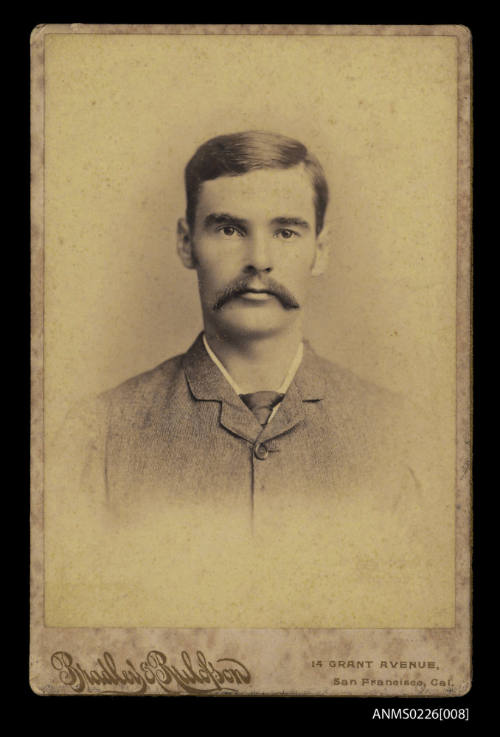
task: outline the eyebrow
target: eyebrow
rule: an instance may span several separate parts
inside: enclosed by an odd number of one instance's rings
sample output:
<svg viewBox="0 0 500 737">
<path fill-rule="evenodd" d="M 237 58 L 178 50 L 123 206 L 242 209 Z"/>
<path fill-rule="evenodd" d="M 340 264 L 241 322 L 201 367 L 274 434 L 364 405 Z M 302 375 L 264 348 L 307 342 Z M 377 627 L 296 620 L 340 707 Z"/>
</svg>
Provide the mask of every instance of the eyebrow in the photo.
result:
<svg viewBox="0 0 500 737">
<path fill-rule="evenodd" d="M 226 213 L 211 213 L 204 218 L 204 227 L 208 228 L 214 225 L 222 225 L 227 224 L 238 225 L 245 229 L 248 225 L 248 220 Z M 307 221 L 299 217 L 279 216 L 271 220 L 272 225 L 290 226 L 294 226 L 309 230 L 311 227 Z"/>
<path fill-rule="evenodd" d="M 286 226 L 296 226 L 301 227 L 305 229 L 310 229 L 310 224 L 306 221 L 301 218 L 297 217 L 287 217 L 284 216 L 275 218 L 271 222 L 275 224 Z"/>
<path fill-rule="evenodd" d="M 223 225 L 225 224 L 238 225 L 242 227 L 246 227 L 248 225 L 248 221 L 244 219 L 232 215 L 227 213 L 211 213 L 205 217 L 204 222 L 204 227 L 208 228 L 213 225 Z"/>
</svg>

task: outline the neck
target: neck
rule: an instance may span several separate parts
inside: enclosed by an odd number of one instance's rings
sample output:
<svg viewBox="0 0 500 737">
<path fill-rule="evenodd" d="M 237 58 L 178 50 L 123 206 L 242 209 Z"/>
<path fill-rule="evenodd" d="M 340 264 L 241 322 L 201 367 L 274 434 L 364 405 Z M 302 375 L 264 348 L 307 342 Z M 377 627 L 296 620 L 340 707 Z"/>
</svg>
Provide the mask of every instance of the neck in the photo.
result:
<svg viewBox="0 0 500 737">
<path fill-rule="evenodd" d="M 228 372 L 240 388 L 242 393 L 248 393 L 266 390 L 278 390 L 284 379 L 297 352 L 299 345 L 302 340 L 302 330 L 301 325 L 295 324 L 292 330 L 268 336 L 251 337 L 243 336 L 230 340 L 221 338 L 215 331 L 205 327 L 205 335 L 210 347 L 222 363 Z"/>
</svg>

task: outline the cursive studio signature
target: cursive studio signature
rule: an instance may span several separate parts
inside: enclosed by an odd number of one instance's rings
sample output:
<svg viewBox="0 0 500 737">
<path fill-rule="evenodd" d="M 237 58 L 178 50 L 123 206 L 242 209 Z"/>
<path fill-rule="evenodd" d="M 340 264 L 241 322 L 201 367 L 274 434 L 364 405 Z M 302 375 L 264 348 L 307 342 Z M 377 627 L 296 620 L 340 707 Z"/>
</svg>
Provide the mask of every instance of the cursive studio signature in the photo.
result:
<svg viewBox="0 0 500 737">
<path fill-rule="evenodd" d="M 82 666 L 70 653 L 63 651 L 54 652 L 51 657 L 51 664 L 58 673 L 60 681 L 75 693 L 114 694 L 132 694 L 139 695 L 148 692 L 158 692 L 158 688 L 165 693 L 183 693 L 194 694 L 238 691 L 238 686 L 249 684 L 251 680 L 251 674 L 244 664 L 232 658 L 219 658 L 213 664 L 200 649 L 193 660 L 187 651 L 182 651 L 177 663 L 160 650 L 151 650 L 143 661 L 139 662 L 137 668 L 130 658 L 124 661 L 125 667 L 117 665 L 111 653 L 105 652 L 96 661 L 97 665 L 90 669 Z"/>
</svg>

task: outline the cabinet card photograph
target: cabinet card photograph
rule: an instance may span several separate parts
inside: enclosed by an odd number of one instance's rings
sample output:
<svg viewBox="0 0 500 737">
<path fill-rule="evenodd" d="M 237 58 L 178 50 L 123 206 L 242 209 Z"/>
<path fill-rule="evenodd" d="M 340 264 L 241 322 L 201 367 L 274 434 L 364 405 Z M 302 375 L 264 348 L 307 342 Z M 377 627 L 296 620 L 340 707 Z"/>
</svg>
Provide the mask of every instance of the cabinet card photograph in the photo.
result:
<svg viewBox="0 0 500 737">
<path fill-rule="evenodd" d="M 31 34 L 32 206 L 32 385 L 31 688 L 38 694 L 413 696 L 461 696 L 471 687 L 470 576 L 470 371 L 471 169 L 470 32 L 463 26 L 98 25 L 38 25 Z"/>
</svg>

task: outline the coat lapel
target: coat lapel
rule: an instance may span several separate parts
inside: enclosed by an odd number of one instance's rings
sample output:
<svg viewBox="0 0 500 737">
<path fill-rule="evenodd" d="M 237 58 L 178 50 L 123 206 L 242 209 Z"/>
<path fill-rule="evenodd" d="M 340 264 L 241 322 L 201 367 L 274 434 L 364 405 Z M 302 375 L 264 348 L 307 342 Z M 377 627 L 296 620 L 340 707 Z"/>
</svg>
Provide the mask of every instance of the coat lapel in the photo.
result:
<svg viewBox="0 0 500 737">
<path fill-rule="evenodd" d="M 262 430 L 261 426 L 253 414 L 234 391 L 207 353 L 203 344 L 201 333 L 184 357 L 184 369 L 191 392 L 196 400 L 217 402 L 221 403 L 220 421 L 221 425 L 234 434 L 247 440 L 253 444 Z"/>
<path fill-rule="evenodd" d="M 278 436 L 289 431 L 306 417 L 303 402 L 320 400 L 324 397 L 325 385 L 317 357 L 306 341 L 303 360 L 278 410 L 272 420 L 262 429 L 254 415 L 242 401 L 207 354 L 200 334 L 184 357 L 183 365 L 187 381 L 192 394 L 196 400 L 217 402 L 221 403 L 220 424 L 230 432 L 248 441 L 253 444 L 257 439 L 264 441 Z"/>
<path fill-rule="evenodd" d="M 260 440 L 264 441 L 278 436 L 287 432 L 299 423 L 305 419 L 305 413 L 304 402 L 318 401 L 323 398 L 325 390 L 325 381 L 320 369 L 318 358 L 307 341 L 304 341 L 304 356 L 296 375 L 274 417 L 263 430 Z"/>
</svg>

